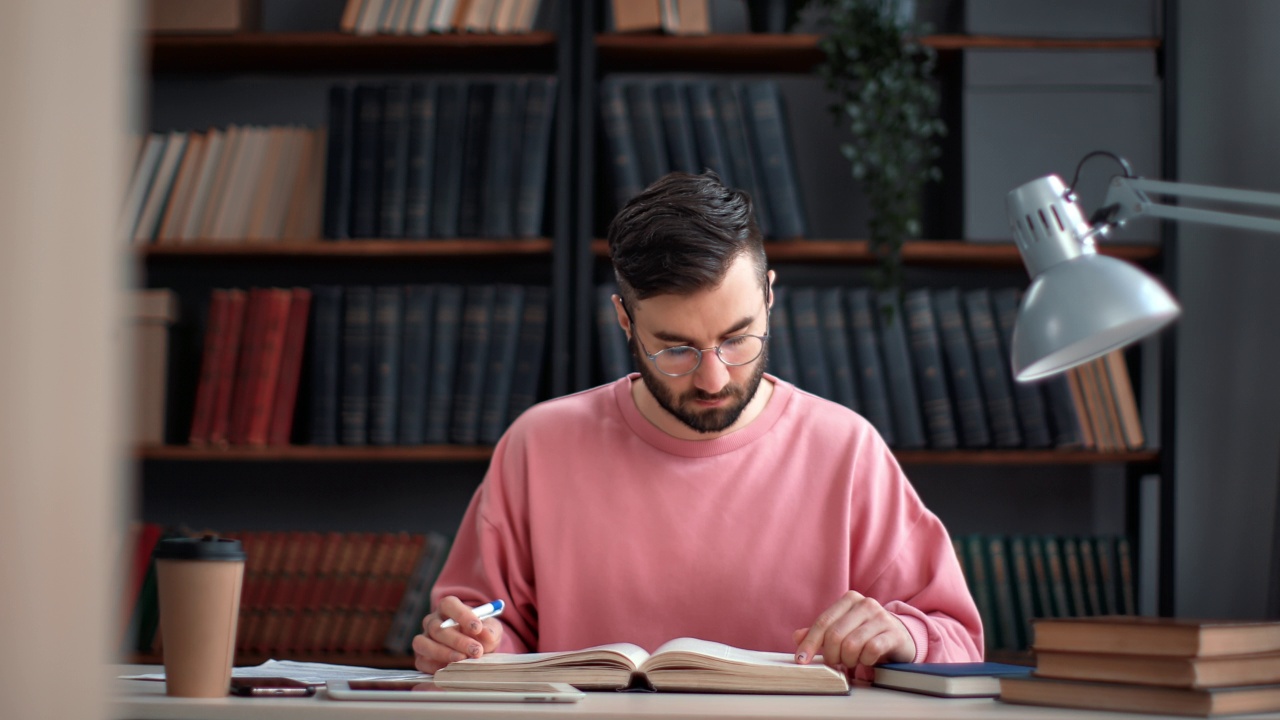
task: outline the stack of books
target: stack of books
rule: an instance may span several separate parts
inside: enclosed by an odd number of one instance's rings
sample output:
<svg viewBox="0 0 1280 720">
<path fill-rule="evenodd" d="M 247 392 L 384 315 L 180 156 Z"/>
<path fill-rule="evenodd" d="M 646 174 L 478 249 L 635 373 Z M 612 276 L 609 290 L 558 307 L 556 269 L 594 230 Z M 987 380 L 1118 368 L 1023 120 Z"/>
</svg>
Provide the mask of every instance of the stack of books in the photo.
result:
<svg viewBox="0 0 1280 720">
<path fill-rule="evenodd" d="M 1171 618 L 1104 616 L 1089 618 L 1042 620 L 1035 623 L 1036 668 L 1032 677 L 1008 677 L 1000 679 L 1000 699 L 1005 702 L 1071 708 L 1200 716 L 1280 711 L 1280 622 L 1207 620 Z"/>
</svg>

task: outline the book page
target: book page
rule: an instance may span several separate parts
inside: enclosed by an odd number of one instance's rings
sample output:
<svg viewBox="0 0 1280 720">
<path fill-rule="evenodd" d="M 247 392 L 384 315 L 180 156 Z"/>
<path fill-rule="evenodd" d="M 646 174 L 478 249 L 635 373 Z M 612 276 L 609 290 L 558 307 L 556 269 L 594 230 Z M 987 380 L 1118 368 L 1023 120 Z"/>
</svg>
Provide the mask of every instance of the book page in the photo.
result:
<svg viewBox="0 0 1280 720">
<path fill-rule="evenodd" d="M 639 667 L 649 658 L 649 654 L 642 648 L 630 643 L 614 643 L 573 651 L 566 651 L 531 653 L 496 653 L 484 655 L 480 658 L 461 660 L 458 664 L 473 665 L 498 665 L 514 667 L 543 667 L 570 666 L 600 663 L 623 666 L 633 670 Z"/>
<path fill-rule="evenodd" d="M 797 667 L 793 655 L 787 653 L 747 650 L 720 643 L 693 638 L 678 638 L 662 644 L 652 655 L 653 665 L 660 664 L 662 654 L 684 653 L 708 657 L 725 663 L 743 665 L 768 666 L 774 667 L 781 666 Z"/>
</svg>

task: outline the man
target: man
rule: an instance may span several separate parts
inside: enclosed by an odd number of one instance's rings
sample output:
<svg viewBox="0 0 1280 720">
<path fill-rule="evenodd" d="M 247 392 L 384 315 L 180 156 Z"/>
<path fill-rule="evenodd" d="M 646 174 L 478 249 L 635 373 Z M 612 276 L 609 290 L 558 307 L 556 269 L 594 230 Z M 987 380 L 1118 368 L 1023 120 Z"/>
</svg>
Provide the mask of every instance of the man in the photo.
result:
<svg viewBox="0 0 1280 720">
<path fill-rule="evenodd" d="M 671 173 L 623 207 L 609 228 L 609 245 L 619 288 L 613 304 L 641 372 L 600 387 L 539 404 L 521 416 L 498 444 L 487 476 L 474 497 L 433 593 L 434 608 L 413 643 L 418 669 L 431 673 L 450 662 L 487 653 L 566 650 L 614 642 L 633 642 L 651 651 L 666 640 L 686 635 L 756 650 L 793 652 L 799 664 L 821 660 L 866 677 L 879 661 L 980 661 L 983 631 L 944 526 L 922 504 L 871 423 L 850 411 L 766 374 L 773 281 L 748 195 L 725 187 L 714 174 Z M 501 618 L 478 619 L 470 608 L 498 598 L 508 605 Z"/>
</svg>

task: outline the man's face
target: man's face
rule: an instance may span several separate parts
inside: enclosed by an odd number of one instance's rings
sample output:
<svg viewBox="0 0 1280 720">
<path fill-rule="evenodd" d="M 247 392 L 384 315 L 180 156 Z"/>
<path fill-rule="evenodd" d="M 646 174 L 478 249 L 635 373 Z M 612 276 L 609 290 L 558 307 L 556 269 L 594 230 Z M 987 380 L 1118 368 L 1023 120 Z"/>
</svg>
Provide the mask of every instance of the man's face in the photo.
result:
<svg viewBox="0 0 1280 720">
<path fill-rule="evenodd" d="M 664 295 L 642 300 L 632 312 L 633 325 L 629 344 L 647 388 L 661 407 L 686 426 L 700 433 L 715 433 L 727 429 L 737 421 L 757 391 L 767 362 L 767 345 L 759 358 L 745 365 L 731 366 L 724 364 L 710 348 L 735 335 L 748 334 L 765 335 L 768 324 L 764 290 L 751 262 L 739 257 L 719 287 L 689 296 Z M 700 364 L 694 372 L 680 377 L 671 377 L 659 372 L 641 349 L 640 339 L 649 353 L 655 354 L 664 349 L 684 345 L 704 350 Z"/>
</svg>

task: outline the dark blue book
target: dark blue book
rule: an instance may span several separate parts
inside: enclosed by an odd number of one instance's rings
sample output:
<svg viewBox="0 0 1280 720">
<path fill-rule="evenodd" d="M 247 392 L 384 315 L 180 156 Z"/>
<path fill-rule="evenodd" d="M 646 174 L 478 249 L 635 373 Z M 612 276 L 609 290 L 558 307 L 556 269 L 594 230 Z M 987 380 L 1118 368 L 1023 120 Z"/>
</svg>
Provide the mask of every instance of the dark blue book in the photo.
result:
<svg viewBox="0 0 1280 720">
<path fill-rule="evenodd" d="M 510 135 L 509 153 L 511 157 L 509 171 L 507 176 L 509 200 L 506 204 L 507 223 L 509 227 L 508 237 L 517 237 L 518 205 L 522 181 L 523 148 L 525 140 L 525 114 L 527 110 L 530 79 L 525 76 L 511 81 L 513 88 L 511 119 L 508 131 Z"/>
<path fill-rule="evenodd" d="M 1044 381 L 1019 382 L 1015 378 L 1012 383 L 1015 404 L 1025 446 L 1031 448 L 1045 448 L 1053 445 L 1043 393 Z M 1019 292 L 1017 288 L 1007 287 L 993 290 L 991 294 L 1001 341 L 1001 355 L 1007 359 L 1011 356 L 1013 331 L 1019 307 Z"/>
<path fill-rule="evenodd" d="M 982 540 L 987 556 L 996 621 L 999 625 L 1000 649 L 1015 651 L 1022 649 L 1018 618 L 1009 559 L 1002 536 L 984 536 Z"/>
<path fill-rule="evenodd" d="M 656 82 L 655 89 L 658 105 L 663 121 L 664 132 L 666 136 L 669 166 L 674 171 L 682 171 L 690 173 L 699 173 L 702 169 L 699 165 L 692 120 L 682 82 L 668 80 Z"/>
<path fill-rule="evenodd" d="M 549 289 L 544 286 L 530 286 L 525 288 L 525 295 L 508 409 L 507 422 L 508 427 L 521 414 L 536 402 L 543 369 L 550 296 Z"/>
<path fill-rule="evenodd" d="M 397 286 L 383 286 L 376 288 L 374 297 L 373 340 L 371 359 L 369 418 L 369 443 L 375 445 L 394 445 L 397 441 L 397 427 L 401 362 L 401 347 L 404 301 L 403 287 Z"/>
<path fill-rule="evenodd" d="M 834 399 L 841 404 L 855 411 L 860 411 L 860 401 L 855 376 L 855 366 L 850 351 L 850 338 L 844 308 L 843 296 L 844 292 L 841 287 L 824 288 L 818 292 L 818 309 L 827 362 L 831 377 Z"/>
<path fill-rule="evenodd" d="M 313 295 L 311 348 L 310 443 L 314 445 L 337 445 L 339 438 L 338 428 L 342 370 L 342 348 L 343 290 L 341 286 L 320 285 L 311 287 Z"/>
<path fill-rule="evenodd" d="M 897 441 L 896 447 L 906 449 L 919 449 L 925 447 L 926 441 L 911 353 L 907 338 L 906 319 L 896 290 L 879 291 L 875 298 L 875 312 L 884 352 L 883 358 L 894 423 L 894 435 Z"/>
<path fill-rule="evenodd" d="M 943 697 L 994 697 L 1000 694 L 1000 677 L 1029 677 L 1035 667 L 991 662 L 971 662 L 967 663 L 888 663 L 876 666 L 873 685 Z"/>
<path fill-rule="evenodd" d="M 350 232 L 352 237 L 363 239 L 378 237 L 382 173 L 383 87 L 362 84 L 355 87 L 356 122 L 352 180 L 353 184 L 352 217 Z"/>
<path fill-rule="evenodd" d="M 492 328 L 496 289 L 495 285 L 474 285 L 467 288 L 464 300 L 454 405 L 449 439 L 454 443 L 466 445 L 477 444 L 479 437 L 480 416 L 489 357 L 493 334 Z"/>
<path fill-rule="evenodd" d="M 873 302 L 870 289 L 865 288 L 853 288 L 847 292 L 847 318 L 849 324 L 858 385 L 860 392 L 861 414 L 869 420 L 887 444 L 892 446 L 895 442 L 894 428 L 880 346 L 873 309 Z"/>
<path fill-rule="evenodd" d="M 723 133 L 724 143 L 731 174 L 735 187 L 744 191 L 752 198 L 757 225 L 764 236 L 771 236 L 771 225 L 768 213 L 768 207 L 755 164 L 751 138 L 743 117 L 737 94 L 729 82 L 717 82 L 714 87 L 714 94 Z"/>
<path fill-rule="evenodd" d="M 380 204 L 379 236 L 386 238 L 400 238 L 405 236 L 405 212 L 409 154 L 410 118 L 410 100 L 408 88 L 401 84 L 389 84 L 384 91 L 383 120 L 381 158 L 382 178 Z"/>
<path fill-rule="evenodd" d="M 343 327 L 343 377 L 341 403 L 341 442 L 345 445 L 366 445 L 368 441 L 368 420 L 370 365 L 372 345 L 372 315 L 373 293 L 370 286 L 351 286 L 346 288 Z"/>
<path fill-rule="evenodd" d="M 328 125 L 325 176 L 324 217 L 324 237 L 328 239 L 340 239 L 350 237 L 350 230 L 352 195 L 352 163 L 354 147 L 354 105 L 351 88 L 343 85 L 332 85 L 329 91 L 328 106 Z"/>
<path fill-rule="evenodd" d="M 797 370 L 794 340 L 792 330 L 792 319 L 789 300 L 790 292 L 788 287 L 775 285 L 773 289 L 774 301 L 770 311 L 768 351 L 768 370 L 777 378 L 798 385 L 799 375 Z"/>
<path fill-rule="evenodd" d="M 435 164 L 437 116 L 437 85 L 434 81 L 413 82 L 410 86 L 408 165 L 404 205 L 404 236 L 419 239 L 430 237 L 432 202 Z"/>
<path fill-rule="evenodd" d="M 990 575 L 989 562 L 982 535 L 968 535 L 963 538 L 963 548 L 971 574 L 966 579 L 983 627 L 984 650 L 988 652 L 1002 648 Z"/>
<path fill-rule="evenodd" d="M 633 197 L 641 192 L 644 186 L 626 99 L 624 94 L 622 81 L 615 78 L 607 78 L 600 85 L 601 98 L 600 105 L 601 118 L 608 150 L 607 159 L 609 163 L 614 197 L 615 210 L 620 209 Z"/>
<path fill-rule="evenodd" d="M 525 289 L 519 285 L 499 284 L 493 306 L 491 339 L 481 402 L 479 442 L 495 445 L 507 426 L 508 408 L 520 335 Z"/>
<path fill-rule="evenodd" d="M 1033 641 L 1034 619 L 1045 616 L 1039 614 L 1036 605 L 1034 580 L 1025 536 L 1011 536 L 1006 539 L 1010 570 L 1019 620 L 1018 629 L 1020 641 L 1019 649 L 1028 649 Z"/>
<path fill-rule="evenodd" d="M 934 296 L 938 327 L 955 402 L 955 409 L 959 424 L 961 444 L 968 448 L 985 447 L 992 443 L 969 332 L 965 321 L 958 288 L 937 289 Z"/>
<path fill-rule="evenodd" d="M 930 288 L 920 288 L 906 293 L 903 308 L 906 314 L 909 341 L 930 447 L 937 449 L 952 449 L 958 446 L 959 440 L 948 387 L 937 323 Z"/>
<path fill-rule="evenodd" d="M 744 115 L 747 119 L 763 190 L 768 198 L 772 236 L 779 239 L 801 238 L 807 234 L 807 223 L 785 116 L 785 107 L 777 83 L 772 81 L 754 81 L 743 84 Z"/>
<path fill-rule="evenodd" d="M 612 283 L 604 283 L 596 288 L 596 318 L 598 347 L 603 381 L 608 382 L 618 379 L 628 374 L 633 366 L 625 332 L 619 327 L 616 310 L 611 298 L 619 289 Z"/>
<path fill-rule="evenodd" d="M 436 310 L 431 343 L 431 354 L 426 413 L 425 443 L 430 444 L 443 444 L 448 442 L 450 423 L 452 416 L 454 391 L 459 350 L 461 320 L 463 303 L 463 287 L 456 285 L 439 285 L 436 291 Z"/>
<path fill-rule="evenodd" d="M 710 169 L 716 172 L 727 187 L 735 187 L 732 169 L 729 165 L 715 102 L 712 80 L 692 80 L 686 86 L 696 142 L 696 147 L 700 170 Z"/>
<path fill-rule="evenodd" d="M 989 291 L 984 288 L 963 293 L 966 315 L 974 348 L 994 442 L 997 447 L 1018 447 L 1023 443 L 1015 412 L 1012 389 L 1010 385 L 1011 373 L 1002 350 L 991 304 Z"/>
<path fill-rule="evenodd" d="M 516 83 L 509 81 L 499 81 L 495 85 L 488 123 L 488 138 L 486 144 L 486 164 L 483 171 L 480 204 L 479 235 L 488 238 L 510 238 L 513 234 L 512 220 L 513 214 L 514 159 L 512 155 L 515 137 L 521 131 L 515 109 L 516 95 Z"/>
<path fill-rule="evenodd" d="M 431 340 L 435 311 L 435 285 L 409 285 L 405 290 L 404 312 L 401 348 L 401 370 L 399 416 L 397 434 L 399 445 L 422 445 L 425 440 L 425 418 L 431 351 Z"/>
<path fill-rule="evenodd" d="M 524 114 L 524 134 L 521 145 L 521 154 L 515 210 L 515 232 L 518 237 L 529 238 L 542 236 L 547 194 L 551 141 L 557 102 L 557 81 L 555 77 L 536 77 L 529 81 Z"/>
<path fill-rule="evenodd" d="M 816 289 L 810 287 L 791 287 L 789 305 L 791 312 L 792 332 L 800 376 L 800 387 L 820 397 L 835 400 L 830 372 L 827 362 L 821 324 L 818 313 Z"/>
<path fill-rule="evenodd" d="M 663 121 L 655 95 L 656 90 L 653 82 L 645 81 L 636 81 L 625 84 L 624 90 L 631 128 L 634 134 L 634 142 L 639 166 L 641 185 L 648 186 L 670 171 Z"/>
<path fill-rule="evenodd" d="M 469 84 L 464 81 L 441 82 L 438 91 L 438 112 L 436 145 L 434 155 L 434 172 L 431 217 L 431 236 L 438 238 L 456 238 L 459 233 L 459 206 L 463 174 L 464 144 L 469 91 Z"/>
<path fill-rule="evenodd" d="M 458 236 L 463 237 L 478 237 L 482 229 L 485 177 L 488 164 L 491 129 L 490 124 L 496 89 L 496 82 L 476 82 L 471 86 L 467 102 L 466 124 L 463 143 L 464 149 L 458 213 Z"/>
</svg>

